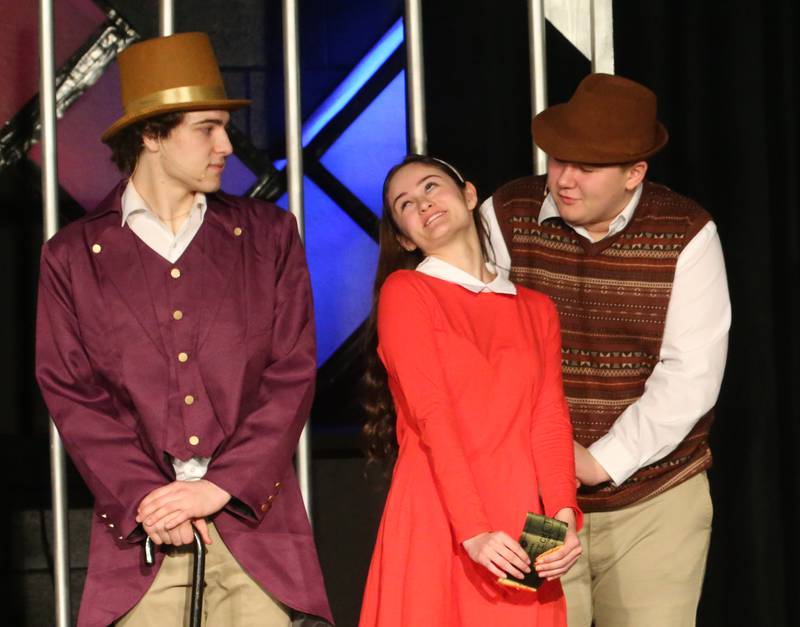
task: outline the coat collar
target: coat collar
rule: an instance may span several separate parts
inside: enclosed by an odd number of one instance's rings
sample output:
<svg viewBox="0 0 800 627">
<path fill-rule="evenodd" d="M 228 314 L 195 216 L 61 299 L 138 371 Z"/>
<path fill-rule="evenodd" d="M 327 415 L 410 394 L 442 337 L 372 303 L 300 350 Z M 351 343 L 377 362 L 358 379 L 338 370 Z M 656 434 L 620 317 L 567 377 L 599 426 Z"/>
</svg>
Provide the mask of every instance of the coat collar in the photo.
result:
<svg viewBox="0 0 800 627">
<path fill-rule="evenodd" d="M 112 213 L 121 213 L 121 197 L 127 183 L 127 179 L 122 179 L 114 186 L 102 201 L 93 209 L 87 213 L 85 220 L 88 222 L 92 221 Z"/>
</svg>

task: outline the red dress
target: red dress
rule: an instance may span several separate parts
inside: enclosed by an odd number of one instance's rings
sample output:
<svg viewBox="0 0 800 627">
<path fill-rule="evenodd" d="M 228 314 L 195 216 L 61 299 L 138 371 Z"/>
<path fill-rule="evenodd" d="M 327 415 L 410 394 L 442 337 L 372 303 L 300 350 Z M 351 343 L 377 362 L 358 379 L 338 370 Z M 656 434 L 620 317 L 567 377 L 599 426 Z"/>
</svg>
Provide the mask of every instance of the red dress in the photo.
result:
<svg viewBox="0 0 800 627">
<path fill-rule="evenodd" d="M 527 511 L 554 514 L 563 507 L 576 507 L 572 431 L 561 383 L 560 331 L 555 307 L 545 295 L 520 287 L 516 296 L 490 292 L 474 293 L 457 284 L 412 271 L 397 271 L 388 278 L 380 294 L 378 325 L 379 353 L 389 375 L 389 383 L 397 411 L 398 456 L 370 567 L 360 616 L 360 627 L 490 627 L 495 625 L 566 626 L 566 609 L 559 581 L 545 583 L 537 592 L 515 591 L 498 585 L 490 572 L 470 559 L 460 542 L 486 531 L 501 530 L 518 539 Z"/>
</svg>

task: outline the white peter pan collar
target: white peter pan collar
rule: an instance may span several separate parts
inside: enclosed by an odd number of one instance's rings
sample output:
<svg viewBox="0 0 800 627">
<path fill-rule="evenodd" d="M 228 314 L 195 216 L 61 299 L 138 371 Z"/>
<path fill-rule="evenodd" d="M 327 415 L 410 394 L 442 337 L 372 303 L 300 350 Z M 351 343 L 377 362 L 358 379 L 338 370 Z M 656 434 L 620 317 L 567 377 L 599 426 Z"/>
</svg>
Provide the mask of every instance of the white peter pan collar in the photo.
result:
<svg viewBox="0 0 800 627">
<path fill-rule="evenodd" d="M 511 295 L 516 295 L 517 291 L 515 285 L 506 278 L 502 277 L 493 264 L 486 262 L 486 268 L 497 276 L 491 282 L 485 283 L 470 274 L 443 260 L 433 256 L 428 256 L 415 268 L 418 272 L 456 284 L 474 293 L 489 292 Z"/>
</svg>

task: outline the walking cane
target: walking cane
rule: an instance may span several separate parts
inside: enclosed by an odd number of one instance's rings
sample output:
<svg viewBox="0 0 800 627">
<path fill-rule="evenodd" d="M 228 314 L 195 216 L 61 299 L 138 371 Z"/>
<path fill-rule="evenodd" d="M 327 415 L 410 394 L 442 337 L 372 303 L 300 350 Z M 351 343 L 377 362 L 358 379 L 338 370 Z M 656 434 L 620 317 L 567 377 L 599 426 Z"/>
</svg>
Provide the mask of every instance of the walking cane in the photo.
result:
<svg viewBox="0 0 800 627">
<path fill-rule="evenodd" d="M 204 579 L 206 548 L 202 538 L 196 528 L 192 525 L 194 540 L 194 563 L 192 583 L 190 618 L 189 627 L 201 627 L 204 585 Z M 153 542 L 148 535 L 144 545 L 145 561 L 148 566 L 152 566 L 155 561 Z"/>
</svg>

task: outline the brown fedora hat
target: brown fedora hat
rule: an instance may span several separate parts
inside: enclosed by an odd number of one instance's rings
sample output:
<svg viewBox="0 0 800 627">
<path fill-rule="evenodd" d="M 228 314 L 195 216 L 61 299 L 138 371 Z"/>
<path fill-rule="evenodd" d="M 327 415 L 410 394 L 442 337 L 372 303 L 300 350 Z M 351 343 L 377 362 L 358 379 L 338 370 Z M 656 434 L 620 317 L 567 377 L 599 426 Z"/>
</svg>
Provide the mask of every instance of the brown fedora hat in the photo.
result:
<svg viewBox="0 0 800 627">
<path fill-rule="evenodd" d="M 661 150 L 668 141 L 668 134 L 665 128 L 657 119 L 657 99 L 653 92 L 639 83 L 619 76 L 604 74 L 590 74 L 582 80 L 568 102 L 552 106 L 541 112 L 532 121 L 533 142 L 547 154 L 560 160 L 581 163 L 603 165 L 626 163 L 646 159 Z"/>
<path fill-rule="evenodd" d="M 215 55 L 208 37 L 205 33 L 193 32 L 146 40 L 132 45 L 121 52 L 118 57 L 122 101 L 125 114 L 103 133 L 101 139 L 105 141 L 122 129 L 140 120 L 167 112 L 198 110 L 237 109 L 250 104 L 250 100 L 228 99 Z"/>
</svg>

